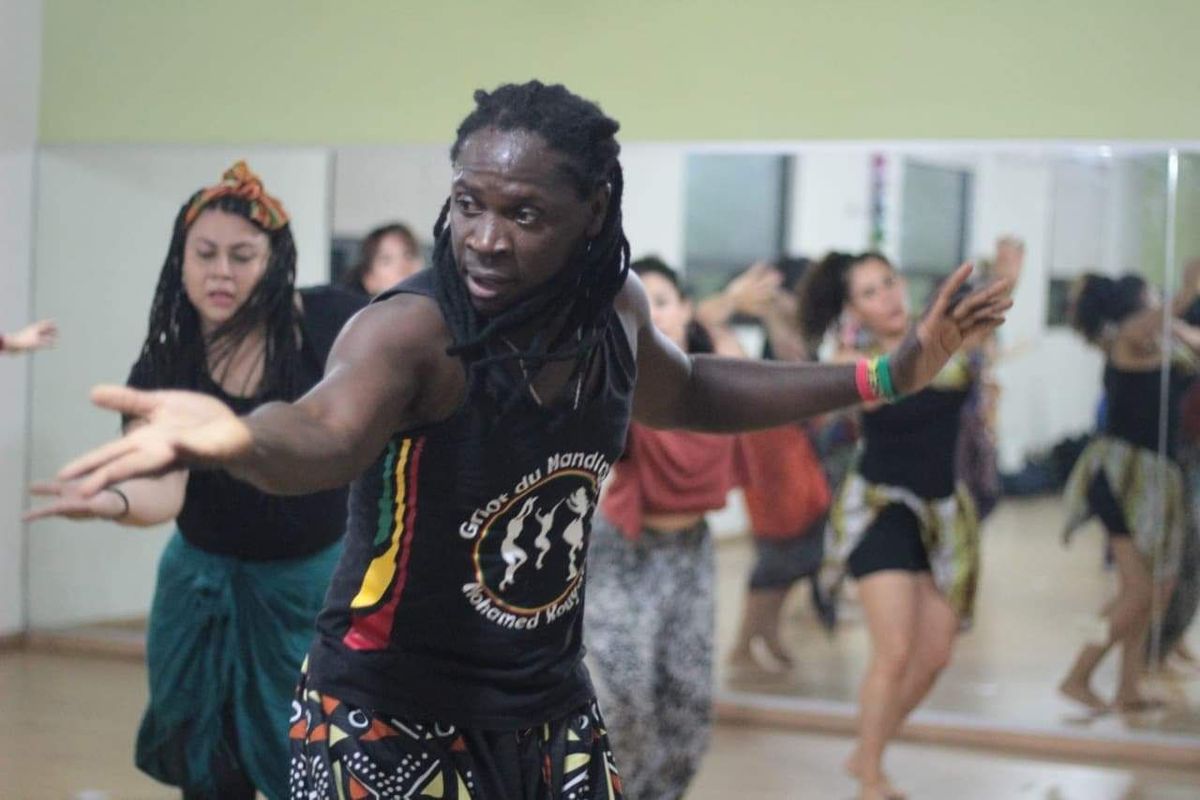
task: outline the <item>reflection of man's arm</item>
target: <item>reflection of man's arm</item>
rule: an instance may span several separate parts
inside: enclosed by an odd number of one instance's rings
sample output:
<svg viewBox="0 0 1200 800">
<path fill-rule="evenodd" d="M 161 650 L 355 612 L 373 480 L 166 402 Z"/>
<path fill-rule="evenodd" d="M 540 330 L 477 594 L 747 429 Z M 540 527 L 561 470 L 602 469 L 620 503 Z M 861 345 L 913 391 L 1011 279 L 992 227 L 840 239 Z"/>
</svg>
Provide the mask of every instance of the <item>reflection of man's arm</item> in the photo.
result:
<svg viewBox="0 0 1200 800">
<path fill-rule="evenodd" d="M 0 335 L 0 353 L 14 354 L 33 351 L 53 346 L 57 339 L 58 331 L 55 322 L 51 320 L 43 320 L 27 326 L 11 334 Z"/>
</svg>

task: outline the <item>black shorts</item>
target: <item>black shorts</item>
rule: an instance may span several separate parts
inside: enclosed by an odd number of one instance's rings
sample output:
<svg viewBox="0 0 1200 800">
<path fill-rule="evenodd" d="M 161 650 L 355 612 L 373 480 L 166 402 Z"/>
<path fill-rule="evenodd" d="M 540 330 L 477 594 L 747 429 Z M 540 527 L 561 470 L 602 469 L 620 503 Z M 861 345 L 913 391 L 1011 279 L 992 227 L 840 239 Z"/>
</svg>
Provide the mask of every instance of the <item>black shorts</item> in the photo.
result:
<svg viewBox="0 0 1200 800">
<path fill-rule="evenodd" d="M 927 552 L 921 537 L 920 522 L 911 509 L 899 503 L 891 503 L 879 512 L 847 560 L 847 568 L 850 574 L 857 579 L 876 572 L 891 570 L 911 572 L 930 572 L 931 568 Z"/>
<path fill-rule="evenodd" d="M 1091 510 L 1104 526 L 1109 536 L 1130 538 L 1130 528 L 1123 509 L 1104 473 L 1099 471 L 1088 486 L 1087 493 L 1087 501 Z"/>
</svg>

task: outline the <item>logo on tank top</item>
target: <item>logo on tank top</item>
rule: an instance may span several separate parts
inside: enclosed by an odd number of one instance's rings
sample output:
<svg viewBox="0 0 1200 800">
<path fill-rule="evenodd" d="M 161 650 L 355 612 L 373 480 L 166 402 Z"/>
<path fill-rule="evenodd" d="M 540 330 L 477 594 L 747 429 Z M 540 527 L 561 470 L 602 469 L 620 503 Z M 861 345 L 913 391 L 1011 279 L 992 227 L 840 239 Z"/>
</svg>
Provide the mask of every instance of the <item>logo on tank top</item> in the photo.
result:
<svg viewBox="0 0 1200 800">
<path fill-rule="evenodd" d="M 545 466 L 525 475 L 510 492 L 503 493 L 473 513 L 458 529 L 462 538 L 475 540 L 472 553 L 475 580 L 462 586 L 464 598 L 482 616 L 501 627 L 518 630 L 532 630 L 566 617 L 579 606 L 585 569 L 586 542 L 601 483 L 611 469 L 607 459 L 601 453 L 562 453 L 549 456 Z"/>
</svg>

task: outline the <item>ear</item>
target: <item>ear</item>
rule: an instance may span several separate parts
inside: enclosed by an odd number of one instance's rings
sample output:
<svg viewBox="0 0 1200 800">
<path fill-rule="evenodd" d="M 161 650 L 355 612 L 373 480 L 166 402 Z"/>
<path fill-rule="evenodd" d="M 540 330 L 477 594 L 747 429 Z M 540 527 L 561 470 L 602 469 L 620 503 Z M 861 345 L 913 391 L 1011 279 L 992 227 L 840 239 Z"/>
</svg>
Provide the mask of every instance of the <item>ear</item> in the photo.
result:
<svg viewBox="0 0 1200 800">
<path fill-rule="evenodd" d="M 592 239 L 599 235 L 606 217 L 612 193 L 612 188 L 609 182 L 605 181 L 594 189 L 588 200 L 590 218 L 587 228 L 586 235 L 588 239 Z"/>
</svg>

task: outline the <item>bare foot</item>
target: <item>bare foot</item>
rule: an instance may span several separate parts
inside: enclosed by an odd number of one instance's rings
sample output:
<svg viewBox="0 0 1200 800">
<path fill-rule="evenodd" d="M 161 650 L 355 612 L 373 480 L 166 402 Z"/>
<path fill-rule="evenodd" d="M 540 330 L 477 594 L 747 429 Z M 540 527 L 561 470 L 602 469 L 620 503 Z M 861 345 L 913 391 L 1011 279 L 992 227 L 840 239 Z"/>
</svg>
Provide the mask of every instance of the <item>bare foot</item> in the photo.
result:
<svg viewBox="0 0 1200 800">
<path fill-rule="evenodd" d="M 1086 683 L 1077 682 L 1069 678 L 1062 682 L 1058 688 L 1063 695 L 1084 705 L 1096 713 L 1101 713 L 1108 710 L 1108 705 L 1097 695 L 1091 689 Z"/>
<path fill-rule="evenodd" d="M 1113 703 L 1115 709 L 1121 713 L 1130 714 L 1134 714 L 1161 709 L 1166 705 L 1164 701 L 1158 699 L 1141 696 L 1118 696 Z"/>
<path fill-rule="evenodd" d="M 780 663 L 786 667 L 790 667 L 794 666 L 794 659 L 791 653 L 788 649 L 778 638 L 772 637 L 763 637 L 763 643 L 772 656 Z"/>
<path fill-rule="evenodd" d="M 897 789 L 885 780 L 872 783 L 863 783 L 860 785 L 859 800 L 907 800 L 907 795 Z"/>
<path fill-rule="evenodd" d="M 906 800 L 907 795 L 894 787 L 886 774 L 878 773 L 870 779 L 866 778 L 859 751 L 856 749 L 844 765 L 846 773 L 860 783 L 860 798 L 868 798 L 872 800 Z"/>
</svg>

